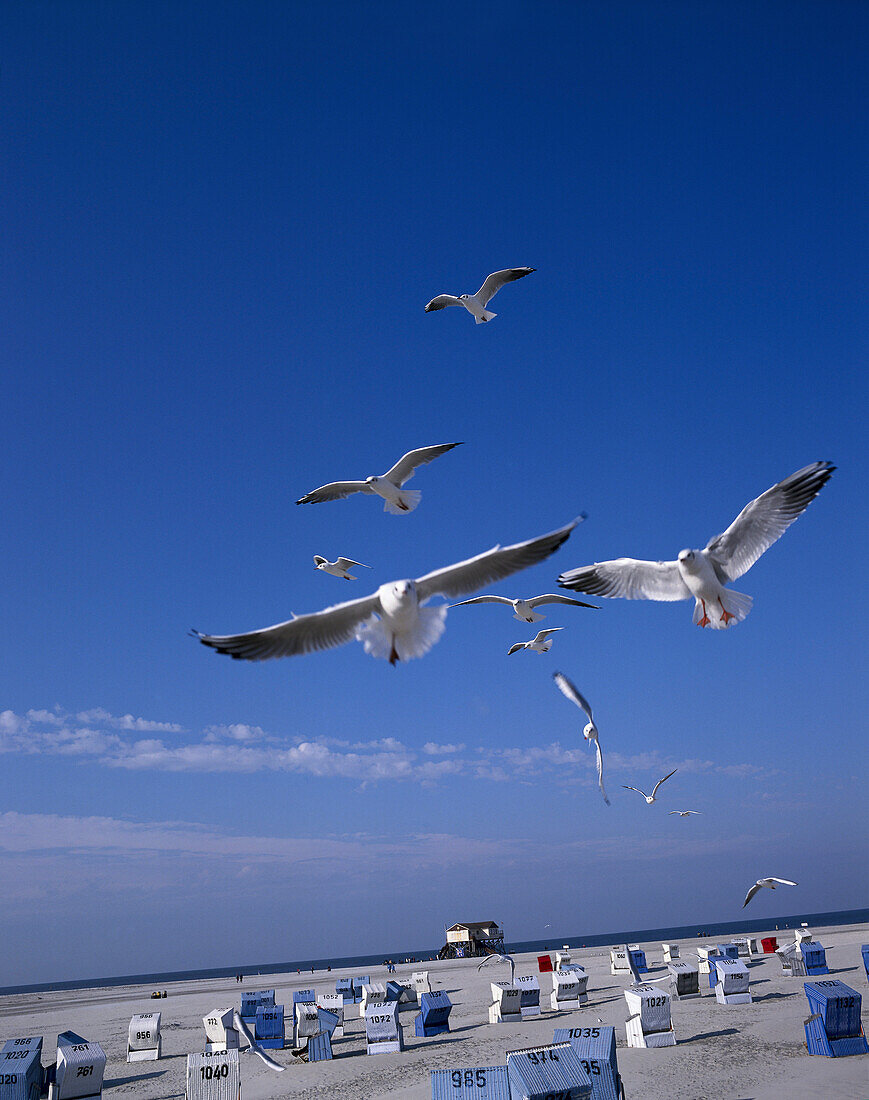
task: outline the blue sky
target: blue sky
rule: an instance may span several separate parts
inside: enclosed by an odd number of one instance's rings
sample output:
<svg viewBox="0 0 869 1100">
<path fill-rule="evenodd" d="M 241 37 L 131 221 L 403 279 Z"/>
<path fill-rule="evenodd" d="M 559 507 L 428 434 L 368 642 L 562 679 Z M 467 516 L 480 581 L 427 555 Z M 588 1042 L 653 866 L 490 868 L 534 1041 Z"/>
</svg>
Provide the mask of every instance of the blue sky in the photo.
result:
<svg viewBox="0 0 869 1100">
<path fill-rule="evenodd" d="M 500 919 L 511 939 L 738 918 L 747 884 L 769 873 L 799 880 L 798 890 L 755 898 L 756 914 L 858 907 L 866 902 L 865 719 L 866 343 L 866 8 L 828 0 L 815 3 L 612 3 L 476 5 L 476 22 L 426 5 L 8 3 L 2 12 L 5 181 L 0 403 L 4 413 L 3 623 L 0 651 L 0 877 L 4 882 L 0 984 L 434 946 L 453 920 Z M 552 560 L 496 588 L 512 596 L 551 590 L 560 570 L 621 555 L 666 559 L 724 529 L 748 499 L 817 458 L 840 467 L 808 512 L 736 586 L 756 598 L 750 618 L 727 633 L 693 628 L 690 605 L 606 601 L 601 611 L 551 611 L 544 625 L 565 626 L 548 656 L 505 651 L 532 632 L 499 607 L 451 610 L 444 637 L 424 659 L 392 669 L 353 644 L 321 655 L 249 665 L 215 656 L 185 634 L 250 630 L 562 525 L 584 510 L 589 516 Z M 423 503 L 409 517 L 389 517 L 372 498 L 295 509 L 296 498 L 328 480 L 381 473 L 410 447 L 461 440 L 465 444 L 416 474 Z M 520 264 L 539 270 L 499 294 L 488 326 L 457 310 L 423 313 L 435 293 L 474 291 L 489 271 Z M 613 806 L 602 804 L 580 717 L 549 679 L 561 668 L 594 703 Z M 314 571 L 312 554 L 351 556 L 374 566 L 352 585 Z M 653 808 L 619 785 L 645 786 L 679 767 Z M 702 809 L 702 818 L 667 817 L 674 807 Z"/>
</svg>

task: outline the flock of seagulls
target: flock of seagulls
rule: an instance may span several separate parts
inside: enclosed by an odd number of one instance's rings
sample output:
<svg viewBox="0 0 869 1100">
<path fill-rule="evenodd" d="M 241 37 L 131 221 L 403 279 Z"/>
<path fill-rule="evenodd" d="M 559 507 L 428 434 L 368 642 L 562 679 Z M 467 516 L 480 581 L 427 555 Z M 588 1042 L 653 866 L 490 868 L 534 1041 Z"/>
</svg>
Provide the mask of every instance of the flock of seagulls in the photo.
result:
<svg viewBox="0 0 869 1100">
<path fill-rule="evenodd" d="M 450 604 L 428 604 L 437 595 L 447 600 L 467 595 L 547 559 L 567 541 L 577 524 L 586 518 L 584 512 L 572 522 L 552 532 L 505 547 L 498 545 L 480 554 L 413 579 L 401 579 L 382 584 L 370 595 L 290 618 L 272 626 L 239 634 L 214 635 L 190 631 L 203 644 L 233 658 L 253 661 L 302 655 L 358 640 L 370 656 L 392 663 L 423 657 L 442 636 L 449 608 L 488 603 L 509 606 L 516 620 L 534 624 L 546 617 L 537 608 L 552 605 L 599 609 L 597 605 L 559 594 L 547 593 L 525 599 L 488 593 Z M 625 557 L 566 570 L 557 577 L 561 588 L 597 597 L 673 601 L 694 599 L 693 624 L 722 631 L 746 618 L 752 607 L 753 598 L 726 586 L 741 577 L 805 510 L 831 477 L 836 467 L 828 462 L 813 462 L 774 485 L 744 507 L 724 533 L 714 536 L 703 549 L 683 549 L 673 561 L 649 561 Z M 357 493 L 380 496 L 386 513 L 405 516 L 419 507 L 421 492 L 405 488 L 417 469 L 462 444 L 447 443 L 417 448 L 404 454 L 386 473 L 355 480 L 329 482 L 297 499 L 296 504 L 316 504 L 344 499 Z M 425 306 L 426 313 L 461 305 L 481 324 L 497 316 L 485 307 L 503 286 L 531 274 L 535 268 L 518 266 L 489 274 L 476 294 L 439 294 Z M 582 737 L 595 745 L 599 789 L 607 805 L 611 805 L 604 788 L 602 751 L 590 704 L 565 674 L 553 673 L 557 688 L 588 717 Z M 371 567 L 344 556 L 332 561 L 315 554 L 315 568 L 338 578 L 356 580 L 350 569 Z M 551 649 L 554 635 L 564 627 L 541 629 L 533 639 L 511 645 L 508 656 L 525 649 L 543 655 Z M 743 908 L 762 887 L 797 884 L 788 879 L 764 878 L 749 889 Z M 657 782 L 650 795 L 638 787 L 621 785 L 642 795 L 648 805 L 654 804 L 660 787 L 676 773 L 676 768 Z M 491 955 L 480 966 L 494 961 L 514 963 L 509 955 Z M 682 817 L 703 814 L 696 810 L 672 810 L 668 813 Z"/>
</svg>

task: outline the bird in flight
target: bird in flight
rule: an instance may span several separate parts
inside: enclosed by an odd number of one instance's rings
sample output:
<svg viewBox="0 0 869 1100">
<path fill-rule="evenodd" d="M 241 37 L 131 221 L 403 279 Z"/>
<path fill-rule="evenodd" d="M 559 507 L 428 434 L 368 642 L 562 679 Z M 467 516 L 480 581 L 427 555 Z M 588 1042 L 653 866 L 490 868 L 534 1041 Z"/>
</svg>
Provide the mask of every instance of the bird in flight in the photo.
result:
<svg viewBox="0 0 869 1100">
<path fill-rule="evenodd" d="M 513 608 L 515 619 L 529 623 L 540 621 L 546 617 L 536 612 L 537 607 L 553 603 L 598 609 L 596 605 L 586 603 L 558 594 L 545 594 L 526 599 L 510 599 L 506 597 L 495 595 L 483 595 L 451 605 L 453 607 L 485 603 L 494 603 L 507 605 Z"/>
<path fill-rule="evenodd" d="M 426 312 L 441 310 L 449 306 L 463 306 L 474 316 L 477 324 L 488 322 L 497 315 L 484 307 L 505 284 L 523 278 L 537 269 L 529 267 L 519 267 L 495 272 L 488 276 L 478 291 L 474 295 L 464 294 L 457 296 L 446 294 L 441 294 L 431 300 L 425 307 Z"/>
<path fill-rule="evenodd" d="M 611 805 L 605 791 L 602 776 L 602 755 L 599 740 L 599 734 L 594 722 L 591 706 L 568 677 L 557 671 L 553 674 L 553 679 L 561 692 L 587 715 L 589 721 L 583 730 L 583 735 L 586 740 L 595 742 L 599 788 L 607 805 Z"/>
<path fill-rule="evenodd" d="M 371 568 L 368 566 L 344 557 L 340 557 L 334 562 L 330 562 L 325 558 L 318 555 L 314 555 L 314 561 L 317 569 L 334 576 L 348 580 L 353 580 L 358 579 L 350 574 L 349 570 L 353 567 Z"/>
<path fill-rule="evenodd" d="M 318 612 L 293 617 L 289 620 L 260 630 L 228 636 L 215 636 L 191 631 L 203 644 L 238 659 L 256 660 L 299 655 L 340 646 L 356 638 L 372 657 L 388 659 L 391 664 L 423 656 L 439 639 L 445 628 L 447 605 L 423 606 L 431 597 L 440 594 L 449 599 L 501 580 L 548 557 L 565 542 L 576 525 L 575 521 L 555 531 L 508 547 L 497 546 L 470 559 L 436 570 L 416 579 L 403 579 L 384 584 L 368 596 L 335 605 Z"/>
<path fill-rule="evenodd" d="M 765 888 L 775 889 L 777 884 L 793 886 L 797 886 L 799 884 L 793 881 L 775 877 L 768 877 L 756 881 L 750 888 L 747 893 L 743 906 L 744 909 L 754 896 L 760 889 Z"/>
<path fill-rule="evenodd" d="M 486 965 L 491 962 L 503 963 L 504 962 L 509 962 L 511 967 L 511 985 L 513 985 L 515 972 L 515 962 L 512 956 L 508 954 L 493 953 L 488 956 L 479 963 L 478 968 L 478 973 Z"/>
<path fill-rule="evenodd" d="M 643 795 L 646 801 L 650 805 L 656 801 L 657 792 L 660 786 L 675 773 L 679 769 L 675 769 L 657 782 L 653 789 L 651 795 L 646 794 L 645 792 L 638 788 L 630 786 L 622 785 L 624 789 L 632 790 Z"/>
<path fill-rule="evenodd" d="M 370 476 L 363 480 L 333 482 L 319 487 L 296 501 L 297 505 L 330 501 L 342 499 L 356 493 L 376 494 L 384 500 L 384 512 L 400 515 L 411 512 L 419 505 L 421 492 L 402 488 L 413 476 L 416 469 L 461 444 L 452 443 L 418 448 L 407 453 L 384 474 L 379 476 Z"/>
<path fill-rule="evenodd" d="M 523 649 L 526 649 L 541 654 L 548 652 L 553 643 L 552 635 L 559 630 L 564 629 L 559 627 L 542 630 L 532 640 L 524 642 L 518 642 L 512 645 L 508 651 L 508 656 Z"/>
<path fill-rule="evenodd" d="M 702 815 L 702 812 L 698 811 L 690 810 L 684 810 L 678 811 L 674 810 L 669 812 L 669 816 L 675 814 L 681 817 L 692 815 Z"/>
<path fill-rule="evenodd" d="M 704 549 L 683 549 L 675 561 L 650 561 L 622 558 L 569 570 L 559 575 L 558 582 L 564 588 L 598 596 L 669 601 L 695 598 L 693 621 L 698 626 L 724 629 L 747 616 L 753 604 L 752 597 L 724 587 L 726 583 L 742 576 L 803 512 L 828 481 L 836 467 L 828 462 L 815 462 L 773 486 L 746 506 L 723 533 L 712 538 Z"/>
</svg>

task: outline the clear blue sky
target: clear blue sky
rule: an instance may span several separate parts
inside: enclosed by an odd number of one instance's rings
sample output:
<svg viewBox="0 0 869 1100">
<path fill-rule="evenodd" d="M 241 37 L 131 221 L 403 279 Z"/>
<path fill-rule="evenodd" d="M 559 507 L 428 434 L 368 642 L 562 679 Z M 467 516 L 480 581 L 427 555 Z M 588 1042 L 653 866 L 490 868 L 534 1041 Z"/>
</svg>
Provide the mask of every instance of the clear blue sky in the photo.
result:
<svg viewBox="0 0 869 1100">
<path fill-rule="evenodd" d="M 761 874 L 798 879 L 799 889 L 756 897 L 751 914 L 828 910 L 866 905 L 866 176 L 867 8 L 857 2 L 476 4 L 471 13 L 420 4 L 10 2 L 2 8 L 4 171 L 0 406 L 3 412 L 0 854 L 0 984 L 438 945 L 453 920 L 499 919 L 510 939 L 739 918 L 745 888 Z M 551 590 L 560 570 L 621 555 L 666 559 L 724 529 L 747 500 L 817 458 L 840 467 L 811 508 L 736 586 L 756 598 L 750 618 L 727 633 L 693 628 L 690 605 L 606 601 L 601 611 L 553 610 L 544 624 L 566 627 L 547 656 L 505 651 L 531 631 L 497 606 L 451 610 L 443 640 L 423 659 L 392 669 L 353 644 L 321 655 L 249 665 L 212 654 L 186 635 L 189 627 L 225 634 L 264 626 L 589 514 L 554 559 L 496 588 L 512 596 Z M 297 509 L 293 500 L 327 480 L 381 473 L 411 446 L 466 441 L 416 475 L 423 502 L 410 517 L 389 517 L 368 497 Z M 473 291 L 489 271 L 517 264 L 539 269 L 497 296 L 495 322 L 480 327 L 461 310 L 424 314 L 435 293 Z M 551 685 L 560 667 L 594 703 L 613 805 L 602 804 L 578 713 Z M 374 566 L 354 586 L 314 571 L 312 554 L 351 556 Z M 652 808 L 620 784 L 645 786 L 679 767 Z M 705 815 L 682 820 L 666 811 L 690 806 Z"/>
</svg>

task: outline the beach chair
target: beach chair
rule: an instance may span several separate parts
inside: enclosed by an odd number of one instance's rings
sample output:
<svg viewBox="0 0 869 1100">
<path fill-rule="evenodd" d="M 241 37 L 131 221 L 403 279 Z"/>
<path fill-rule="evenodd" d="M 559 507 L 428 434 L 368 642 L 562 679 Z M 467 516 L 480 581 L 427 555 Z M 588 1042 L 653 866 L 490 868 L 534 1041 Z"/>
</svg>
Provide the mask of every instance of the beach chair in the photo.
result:
<svg viewBox="0 0 869 1100">
<path fill-rule="evenodd" d="M 733 959 L 737 959 L 739 955 L 738 945 L 732 942 L 716 945 L 716 954 L 724 958 Z"/>
<path fill-rule="evenodd" d="M 671 994 L 678 1000 L 693 998 L 702 996 L 699 984 L 699 969 L 697 965 L 688 961 L 677 960 L 668 964 L 668 969 L 671 979 Z"/>
<path fill-rule="evenodd" d="M 403 1033 L 399 1018 L 399 1007 L 397 1001 L 385 1002 L 368 1005 L 365 1016 L 366 1046 L 367 1054 L 393 1053 L 403 1050 Z"/>
<path fill-rule="evenodd" d="M 680 948 L 678 944 L 662 943 L 664 961 L 668 963 L 678 960 L 680 957 Z"/>
<path fill-rule="evenodd" d="M 623 1100 L 624 1088 L 618 1072 L 616 1049 L 615 1029 L 610 1026 L 599 1025 L 594 1027 L 581 1027 L 555 1030 L 553 1040 L 556 1044 L 567 1041 L 577 1054 L 584 1069 L 588 1075 L 592 1086 L 592 1100 Z"/>
<path fill-rule="evenodd" d="M 585 991 L 588 979 L 587 975 L 580 975 L 577 971 L 561 972 L 556 971 L 551 974 L 553 985 L 550 1000 L 550 1008 L 557 1011 L 573 1011 L 581 1007 L 588 999 Z"/>
<path fill-rule="evenodd" d="M 547 973 L 552 972 L 553 968 L 551 957 L 548 953 L 537 957 L 538 971 L 540 973 Z"/>
<path fill-rule="evenodd" d="M 861 955 L 866 976 L 869 982 L 869 945 L 861 945 Z"/>
<path fill-rule="evenodd" d="M 806 976 L 802 954 L 796 943 L 791 943 L 774 952 L 779 959 L 782 969 L 782 975 L 787 976 Z"/>
<path fill-rule="evenodd" d="M 824 975 L 829 973 L 826 961 L 826 955 L 824 947 L 816 941 L 804 941 L 798 946 L 802 958 L 806 976 Z"/>
<path fill-rule="evenodd" d="M 336 1019 L 335 1025 L 331 1030 L 331 1037 L 333 1041 L 344 1036 L 344 1002 L 342 993 L 327 994 L 318 994 L 316 1002 L 319 1009 L 332 1013 Z M 321 1019 L 321 1031 L 323 1029 Z"/>
<path fill-rule="evenodd" d="M 431 987 L 428 971 L 412 972 L 412 980 L 417 993 L 418 997 L 423 993 L 431 993 Z"/>
<path fill-rule="evenodd" d="M 520 990 L 520 1008 L 522 1019 L 528 1019 L 540 1016 L 541 1012 L 540 1005 L 540 984 L 537 975 L 530 974 L 515 978 L 515 984 Z"/>
<path fill-rule="evenodd" d="M 518 987 L 506 982 L 492 982 L 490 987 L 493 1000 L 488 1009 L 488 1018 L 490 1024 L 509 1023 L 521 1023 L 521 991 Z"/>
<path fill-rule="evenodd" d="M 777 952 L 777 937 L 767 937 L 761 939 L 762 952 L 766 954 L 772 954 Z"/>
<path fill-rule="evenodd" d="M 292 995 L 293 1005 L 300 1003 L 308 1003 L 316 1001 L 316 995 L 314 989 L 303 989 L 294 991 Z M 275 1002 L 272 998 L 272 1004 Z"/>
<path fill-rule="evenodd" d="M 285 1042 L 285 1028 L 284 1005 L 260 1005 L 257 1009 L 254 1027 L 254 1035 L 260 1046 L 265 1049 L 283 1049 Z"/>
<path fill-rule="evenodd" d="M 861 1018 L 862 995 L 839 980 L 826 980 L 817 982 L 805 982 L 804 987 L 811 1015 L 804 1022 L 808 1054 L 838 1057 L 869 1053 Z"/>
<path fill-rule="evenodd" d="M 362 997 L 359 1010 L 360 1018 L 364 1018 L 369 1006 L 385 1004 L 387 1000 L 386 986 L 382 983 L 376 982 L 370 982 L 364 984 L 362 988 Z"/>
<path fill-rule="evenodd" d="M 567 951 L 556 951 L 556 955 L 555 970 L 558 971 L 571 964 L 571 954 Z"/>
<path fill-rule="evenodd" d="M 231 1008 L 214 1010 L 202 1019 L 206 1034 L 206 1052 L 213 1053 L 218 1053 L 233 1049 L 238 1050 L 240 1044 L 239 1033 L 234 1024 L 235 1009 Z"/>
<path fill-rule="evenodd" d="M 241 1100 L 241 1088 L 238 1049 L 233 1049 L 220 1052 L 187 1054 L 186 1083 L 185 1100 Z"/>
<path fill-rule="evenodd" d="M 294 1008 L 293 1045 L 294 1050 L 304 1047 L 310 1038 L 320 1032 L 319 1019 L 319 1011 L 316 1002 L 312 1000 L 308 1002 L 295 1002 Z"/>
<path fill-rule="evenodd" d="M 431 1071 L 431 1100 L 511 1100 L 511 1096 L 506 1065 L 466 1068 L 444 1069 Z"/>
<path fill-rule="evenodd" d="M 42 1036 L 35 1037 L 11 1039 L 6 1042 L 0 1052 L 0 1099 L 5 1100 L 39 1100 L 43 1090 L 45 1076 L 41 1061 L 43 1041 Z"/>
<path fill-rule="evenodd" d="M 336 994 L 341 996 L 344 1004 L 355 1003 L 352 981 L 352 978 L 344 978 L 336 981 L 335 988 Z"/>
<path fill-rule="evenodd" d="M 322 1031 L 310 1037 L 307 1044 L 307 1049 L 306 1053 L 308 1062 L 314 1062 L 333 1059 L 332 1047 L 330 1034 L 326 1031 Z"/>
<path fill-rule="evenodd" d="M 632 961 L 638 974 L 648 972 L 648 965 L 647 967 L 645 952 L 636 945 L 629 945 L 628 949 L 630 961 Z"/>
<path fill-rule="evenodd" d="M 719 959 L 715 963 L 716 979 L 715 990 L 716 1000 L 719 1004 L 732 1005 L 752 1003 L 752 996 L 750 990 L 750 977 L 748 968 L 745 963 L 737 959 Z"/>
<path fill-rule="evenodd" d="M 395 979 L 395 983 L 400 986 L 401 990 L 399 998 L 400 1009 L 411 1008 L 418 1003 L 418 994 L 414 983 L 412 977 L 405 975 Z"/>
<path fill-rule="evenodd" d="M 669 993 L 655 986 L 649 985 L 636 985 L 624 991 L 630 1015 L 626 1023 L 626 1031 L 627 1045 L 632 1047 L 653 1048 L 677 1045 L 671 1019 L 671 999 Z"/>
<path fill-rule="evenodd" d="M 49 1072 L 51 1078 L 48 1089 L 48 1100 L 100 1100 L 106 1061 L 106 1056 L 100 1044 L 89 1041 L 70 1031 L 58 1035 L 56 1064 Z"/>
<path fill-rule="evenodd" d="M 550 1100 L 554 1097 L 569 1097 L 573 1100 L 590 1100 L 592 1093 L 592 1083 L 577 1054 L 568 1042 L 507 1052 L 507 1072 L 511 1096 L 527 1100 Z"/>
<path fill-rule="evenodd" d="M 623 945 L 616 948 L 612 948 L 610 952 L 611 962 L 611 975 L 630 974 L 630 966 L 628 956 L 628 949 L 627 945 Z"/>
<path fill-rule="evenodd" d="M 257 1011 L 260 1006 L 275 1006 L 275 990 L 262 990 L 260 991 L 243 991 L 241 995 L 241 1008 L 240 1015 L 249 1028 L 254 1029 Z"/>
<path fill-rule="evenodd" d="M 424 992 L 420 997 L 420 1011 L 414 1019 L 414 1034 L 418 1037 L 430 1037 L 450 1030 L 449 1017 L 452 1005 L 447 994 L 441 990 L 436 992 Z"/>
<path fill-rule="evenodd" d="M 162 1049 L 162 1040 L 160 1028 L 161 1020 L 161 1012 L 134 1015 L 129 1023 L 126 1061 L 129 1063 L 148 1060 L 157 1060 L 161 1057 Z"/>
</svg>

